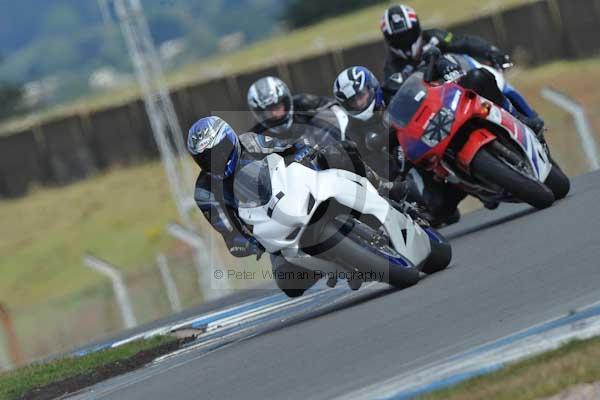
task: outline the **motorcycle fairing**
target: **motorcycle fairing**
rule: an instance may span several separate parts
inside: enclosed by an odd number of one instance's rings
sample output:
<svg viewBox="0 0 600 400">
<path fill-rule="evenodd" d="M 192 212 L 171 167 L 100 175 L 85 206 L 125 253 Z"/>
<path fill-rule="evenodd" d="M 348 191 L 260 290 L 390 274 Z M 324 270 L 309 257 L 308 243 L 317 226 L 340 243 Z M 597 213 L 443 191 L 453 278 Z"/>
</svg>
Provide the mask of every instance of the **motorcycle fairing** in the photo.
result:
<svg viewBox="0 0 600 400">
<path fill-rule="evenodd" d="M 502 108 L 492 103 L 490 111 L 487 117 L 488 120 L 502 127 L 509 135 L 520 147 L 530 163 L 532 169 L 535 173 L 537 178 L 543 183 L 546 179 L 550 172 L 552 165 L 549 160 L 547 151 L 530 128 Z"/>
<path fill-rule="evenodd" d="M 390 206 L 367 179 L 348 171 L 334 169 L 315 171 L 298 163 L 293 163 L 286 167 L 284 160 L 280 156 L 273 154 L 266 158 L 271 176 L 272 198 L 266 205 L 253 208 L 238 208 L 239 215 L 247 223 L 253 226 L 253 234 L 269 253 L 281 252 L 287 260 L 305 256 L 300 249 L 300 239 L 319 205 L 326 200 L 334 198 L 337 202 L 361 213 L 371 215 L 381 222 L 397 252 L 407 259 L 414 265 L 419 265 L 425 261 L 431 250 L 428 235 L 412 219 Z"/>
</svg>

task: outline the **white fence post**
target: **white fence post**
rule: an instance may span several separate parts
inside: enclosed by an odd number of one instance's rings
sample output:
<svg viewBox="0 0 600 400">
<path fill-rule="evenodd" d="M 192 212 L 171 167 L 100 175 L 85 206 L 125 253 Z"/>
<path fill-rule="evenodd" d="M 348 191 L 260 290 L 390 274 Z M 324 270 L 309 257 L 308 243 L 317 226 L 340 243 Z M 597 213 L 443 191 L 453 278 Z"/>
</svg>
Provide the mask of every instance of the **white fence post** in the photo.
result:
<svg viewBox="0 0 600 400">
<path fill-rule="evenodd" d="M 167 224 L 167 231 L 170 235 L 195 249 L 195 260 L 198 278 L 198 283 L 205 299 L 211 299 L 223 294 L 230 288 L 226 279 L 212 279 L 215 275 L 216 269 L 214 264 L 208 254 L 211 250 L 202 237 L 195 232 L 185 228 L 175 223 Z M 214 289 L 219 289 L 222 293 L 215 293 Z"/>
<path fill-rule="evenodd" d="M 182 307 L 178 291 L 166 258 L 162 253 L 157 256 L 157 264 L 162 278 L 171 307 L 173 312 L 180 312 L 182 309 Z"/>
<path fill-rule="evenodd" d="M 99 273 L 104 275 L 111 279 L 111 280 L 118 304 L 120 308 L 124 325 L 127 329 L 135 327 L 137 325 L 137 321 L 133 312 L 131 302 L 123 276 L 120 270 L 107 262 L 96 257 L 90 254 L 86 254 L 83 258 L 83 263 L 88 267 Z"/>
<path fill-rule="evenodd" d="M 595 170 L 600 168 L 600 158 L 598 155 L 598 148 L 593 131 L 586 115 L 585 109 L 577 102 L 566 95 L 546 86 L 541 92 L 542 97 L 559 107 L 565 110 L 572 115 L 580 138 L 584 153 L 585 153 L 590 167 Z"/>
</svg>

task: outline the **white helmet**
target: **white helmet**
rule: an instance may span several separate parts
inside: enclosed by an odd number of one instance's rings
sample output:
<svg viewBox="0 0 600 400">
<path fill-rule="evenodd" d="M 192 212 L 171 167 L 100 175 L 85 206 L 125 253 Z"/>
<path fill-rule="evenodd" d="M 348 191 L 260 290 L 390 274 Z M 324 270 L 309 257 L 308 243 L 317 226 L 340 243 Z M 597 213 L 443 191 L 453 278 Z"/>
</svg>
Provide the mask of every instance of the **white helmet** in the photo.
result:
<svg viewBox="0 0 600 400">
<path fill-rule="evenodd" d="M 339 74 L 334 83 L 333 88 L 333 95 L 348 115 L 354 118 L 365 121 L 370 119 L 373 115 L 375 109 L 383 104 L 382 91 L 378 81 L 372 73 L 367 68 L 359 66 L 354 66 L 346 69 Z"/>
</svg>

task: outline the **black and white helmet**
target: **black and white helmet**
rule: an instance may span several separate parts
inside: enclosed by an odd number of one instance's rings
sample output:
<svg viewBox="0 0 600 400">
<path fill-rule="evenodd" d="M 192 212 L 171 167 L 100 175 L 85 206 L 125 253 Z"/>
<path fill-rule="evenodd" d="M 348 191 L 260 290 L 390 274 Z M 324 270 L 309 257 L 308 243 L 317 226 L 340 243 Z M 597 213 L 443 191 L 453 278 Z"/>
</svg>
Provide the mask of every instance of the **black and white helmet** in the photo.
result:
<svg viewBox="0 0 600 400">
<path fill-rule="evenodd" d="M 339 74 L 334 83 L 333 88 L 333 95 L 347 114 L 351 117 L 365 121 L 370 119 L 373 115 L 375 110 L 380 108 L 383 104 L 383 97 L 381 88 L 378 81 L 371 71 L 364 67 L 360 66 L 355 66 L 346 69 Z"/>
<path fill-rule="evenodd" d="M 382 17 L 380 27 L 389 49 L 395 54 L 405 59 L 410 60 L 418 59 L 420 55 L 422 45 L 421 26 L 416 12 L 410 7 L 403 5 L 396 5 L 388 8 Z"/>
<path fill-rule="evenodd" d="M 269 76 L 260 79 L 253 83 L 248 90 L 247 99 L 248 105 L 254 116 L 258 122 L 270 130 L 276 132 L 281 132 L 289 129 L 293 121 L 293 102 L 291 93 L 287 85 L 279 78 Z"/>
</svg>

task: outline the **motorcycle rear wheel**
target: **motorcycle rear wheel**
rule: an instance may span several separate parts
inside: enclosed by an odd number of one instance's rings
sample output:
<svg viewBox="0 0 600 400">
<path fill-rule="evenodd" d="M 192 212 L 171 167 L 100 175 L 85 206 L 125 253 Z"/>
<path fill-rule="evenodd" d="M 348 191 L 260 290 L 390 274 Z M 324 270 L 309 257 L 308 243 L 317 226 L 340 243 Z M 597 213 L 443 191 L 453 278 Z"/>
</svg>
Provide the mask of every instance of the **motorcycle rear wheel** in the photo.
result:
<svg viewBox="0 0 600 400">
<path fill-rule="evenodd" d="M 555 200 L 553 192 L 544 184 L 525 175 L 512 168 L 497 158 L 484 147 L 474 157 L 470 167 L 473 175 L 485 182 L 490 182 L 501 187 L 518 199 L 538 209 L 543 209 L 551 206 Z"/>
</svg>

